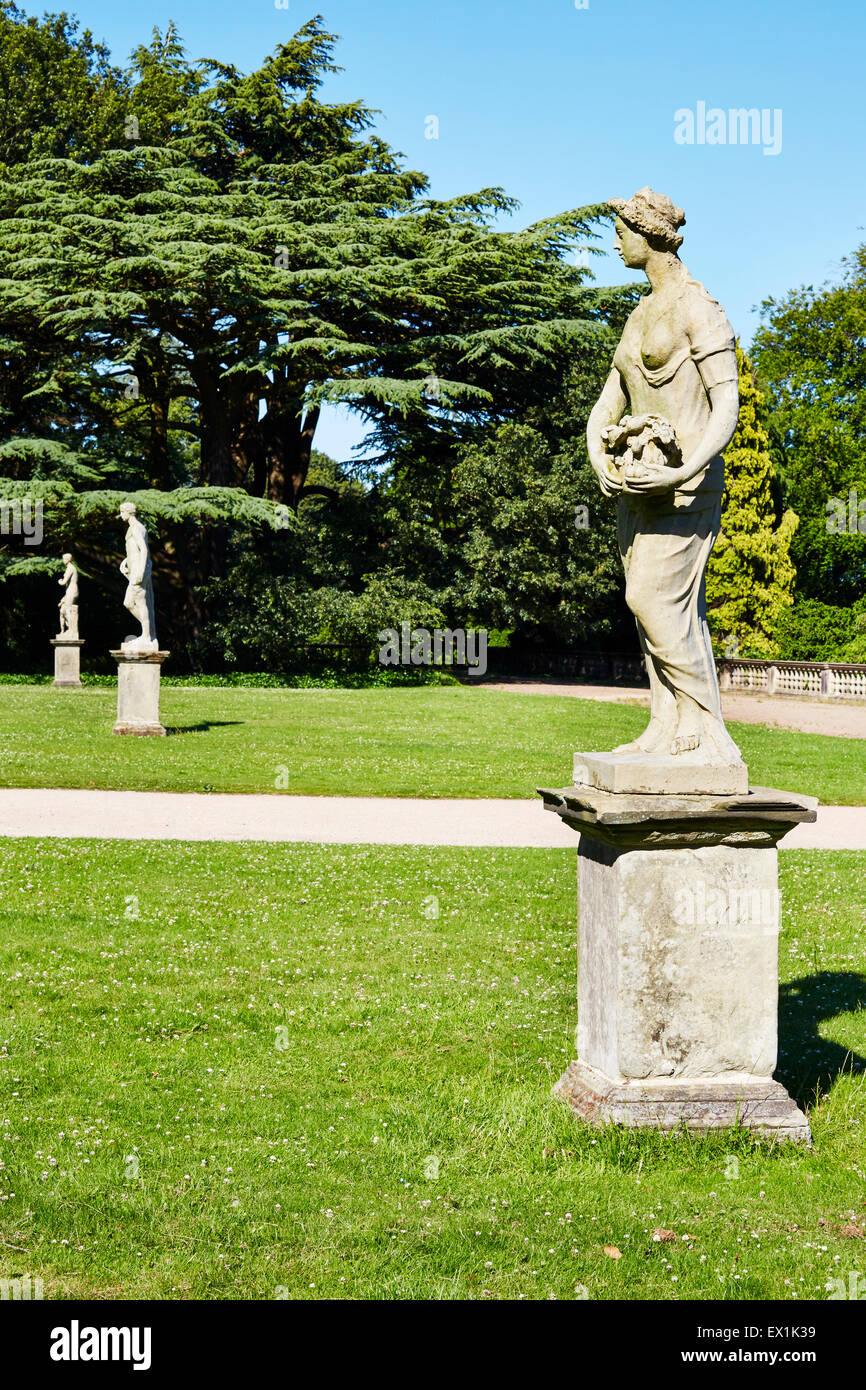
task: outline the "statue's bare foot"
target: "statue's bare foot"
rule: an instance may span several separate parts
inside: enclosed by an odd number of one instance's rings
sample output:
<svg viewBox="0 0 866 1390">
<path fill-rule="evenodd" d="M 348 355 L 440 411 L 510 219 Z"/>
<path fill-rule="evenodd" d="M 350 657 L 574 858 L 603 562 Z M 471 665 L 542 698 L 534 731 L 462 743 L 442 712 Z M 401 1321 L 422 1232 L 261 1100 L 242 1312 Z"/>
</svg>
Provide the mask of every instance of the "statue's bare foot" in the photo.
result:
<svg viewBox="0 0 866 1390">
<path fill-rule="evenodd" d="M 697 709 L 687 709 L 680 714 L 673 739 L 670 746 L 670 754 L 676 755 L 686 752 L 695 750 L 700 746 L 703 729 L 701 714 Z"/>
<path fill-rule="evenodd" d="M 705 720 L 703 741 L 705 748 L 714 761 L 730 764 L 742 762 L 740 750 L 728 733 L 722 721 L 714 718 Z"/>
<path fill-rule="evenodd" d="M 661 720 L 652 718 L 644 732 L 636 739 L 613 749 L 613 754 L 624 754 L 645 753 L 657 751 L 667 743 L 670 737 L 670 727 L 664 725 Z"/>
</svg>

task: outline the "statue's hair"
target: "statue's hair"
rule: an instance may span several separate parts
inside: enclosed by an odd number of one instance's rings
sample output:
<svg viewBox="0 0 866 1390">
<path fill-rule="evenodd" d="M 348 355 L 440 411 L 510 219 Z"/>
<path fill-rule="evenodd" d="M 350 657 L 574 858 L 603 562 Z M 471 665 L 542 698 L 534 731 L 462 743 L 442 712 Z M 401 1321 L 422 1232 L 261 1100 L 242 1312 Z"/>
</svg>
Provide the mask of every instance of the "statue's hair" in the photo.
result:
<svg viewBox="0 0 866 1390">
<path fill-rule="evenodd" d="M 638 191 L 631 199 L 611 198 L 607 204 L 630 226 L 664 249 L 677 252 L 684 238 L 677 229 L 687 221 L 683 209 L 678 207 L 665 195 L 656 193 L 647 186 Z"/>
<path fill-rule="evenodd" d="M 129 510 L 133 515 L 137 515 L 137 509 L 135 504 L 131 501 L 125 501 L 120 504 L 120 511 Z"/>
</svg>

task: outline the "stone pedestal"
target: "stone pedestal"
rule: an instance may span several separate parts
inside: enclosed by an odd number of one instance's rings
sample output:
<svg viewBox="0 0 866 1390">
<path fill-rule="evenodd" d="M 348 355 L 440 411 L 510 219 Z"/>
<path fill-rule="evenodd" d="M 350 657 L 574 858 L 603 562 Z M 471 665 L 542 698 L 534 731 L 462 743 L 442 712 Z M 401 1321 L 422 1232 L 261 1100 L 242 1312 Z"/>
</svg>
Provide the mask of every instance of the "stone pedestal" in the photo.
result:
<svg viewBox="0 0 866 1390">
<path fill-rule="evenodd" d="M 162 664 L 171 653 L 164 651 L 141 654 L 115 650 L 110 653 L 118 663 L 118 693 L 117 718 L 112 730 L 112 734 L 166 736 L 166 730 L 160 721 L 159 710 L 160 676 Z"/>
<path fill-rule="evenodd" d="M 56 688 L 82 688 L 80 677 L 80 649 L 84 644 L 82 639 L 64 637 L 51 638 L 51 644 L 55 650 L 55 669 L 53 685 Z"/>
<path fill-rule="evenodd" d="M 816 820 L 816 800 L 755 787 L 742 795 L 630 795 L 577 786 L 559 791 L 541 791 L 546 806 L 580 834 L 578 893 L 579 919 L 577 1056 L 554 1089 L 578 1114 L 596 1125 L 612 1122 L 670 1130 L 682 1125 L 700 1131 L 738 1126 L 809 1143 L 809 1122 L 782 1086 L 773 1080 L 777 1056 L 779 892 L 776 842 L 798 822 Z"/>
</svg>

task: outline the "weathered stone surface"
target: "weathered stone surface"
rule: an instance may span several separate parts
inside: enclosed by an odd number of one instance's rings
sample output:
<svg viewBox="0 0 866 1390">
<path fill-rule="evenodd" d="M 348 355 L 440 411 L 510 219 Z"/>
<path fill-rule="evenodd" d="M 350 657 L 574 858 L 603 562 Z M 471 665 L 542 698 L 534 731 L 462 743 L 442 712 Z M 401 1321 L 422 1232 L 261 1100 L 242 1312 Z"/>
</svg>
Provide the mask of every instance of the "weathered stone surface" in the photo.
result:
<svg viewBox="0 0 866 1390">
<path fill-rule="evenodd" d="M 132 653 L 122 650 L 110 652 L 118 664 L 118 695 L 117 720 L 112 730 L 113 734 L 165 736 L 166 730 L 160 722 L 159 709 L 160 676 L 161 666 L 170 653 L 166 651 L 147 653 Z"/>
<path fill-rule="evenodd" d="M 773 1077 L 777 1047 L 779 902 L 776 841 L 797 823 L 816 819 L 815 800 L 756 787 L 743 796 L 630 796 L 577 787 L 542 792 L 547 807 L 581 833 L 578 858 L 579 933 L 577 1058 L 556 1088 L 579 1113 L 594 1122 L 707 1129 L 739 1124 L 809 1142 L 808 1122 Z"/>
<path fill-rule="evenodd" d="M 598 1127 L 615 1122 L 633 1128 L 647 1127 L 668 1131 L 684 1126 L 698 1132 L 740 1127 L 755 1131 L 766 1137 L 810 1144 L 811 1136 L 808 1120 L 780 1083 L 748 1077 L 689 1081 L 615 1081 L 580 1062 L 573 1061 L 553 1089 L 553 1094 L 566 1101 L 581 1118 Z"/>
<path fill-rule="evenodd" d="M 51 639 L 51 643 L 55 650 L 55 670 L 53 686 L 57 688 L 82 688 L 80 677 L 80 649 L 84 644 L 82 640 L 69 637 Z"/>
<path fill-rule="evenodd" d="M 547 809 L 559 815 L 566 824 L 583 834 L 621 848 L 665 848 L 723 844 L 735 845 L 772 846 L 799 822 L 813 823 L 817 816 L 817 798 L 753 786 L 744 795 L 627 795 L 574 786 L 557 790 L 538 788 Z"/>
<path fill-rule="evenodd" d="M 748 769 L 742 761 L 709 762 L 702 750 L 691 750 L 672 758 L 669 754 L 637 752 L 626 754 L 576 752 L 574 756 L 574 782 L 576 786 L 584 786 L 613 793 L 663 795 L 692 794 L 745 794 L 748 790 Z"/>
<path fill-rule="evenodd" d="M 617 851 L 611 846 L 588 838 L 580 845 L 579 872 L 578 1057 L 587 1065 L 615 1079 L 719 1077 L 731 1073 L 771 1079 L 776 1063 L 777 968 L 779 919 L 777 853 L 774 848 L 744 849 L 726 845 L 679 849 Z"/>
</svg>

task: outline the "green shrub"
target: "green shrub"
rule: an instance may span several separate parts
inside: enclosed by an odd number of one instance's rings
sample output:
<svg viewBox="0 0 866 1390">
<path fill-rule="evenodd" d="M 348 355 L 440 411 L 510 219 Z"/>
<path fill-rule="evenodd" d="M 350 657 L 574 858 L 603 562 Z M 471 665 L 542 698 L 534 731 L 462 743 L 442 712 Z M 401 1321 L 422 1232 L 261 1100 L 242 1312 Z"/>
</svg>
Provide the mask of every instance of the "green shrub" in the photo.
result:
<svg viewBox="0 0 866 1390">
<path fill-rule="evenodd" d="M 799 599 L 783 616 L 777 630 L 780 657 L 791 660 L 826 661 L 866 661 L 866 597 L 850 607 L 841 607 L 824 603 L 813 599 Z"/>
<path fill-rule="evenodd" d="M 318 672 L 250 673 L 235 673 L 176 676 L 162 675 L 162 685 L 183 687 L 290 688 L 340 688 L 353 689 L 460 684 L 456 677 L 438 668 L 420 666 L 394 668 L 372 667 L 360 670 L 347 670 L 337 667 L 324 668 Z M 49 674 L 30 674 L 0 673 L 0 685 L 51 685 L 53 677 Z M 91 688 L 114 688 L 117 676 L 82 672 L 81 679 L 83 686 Z"/>
</svg>

